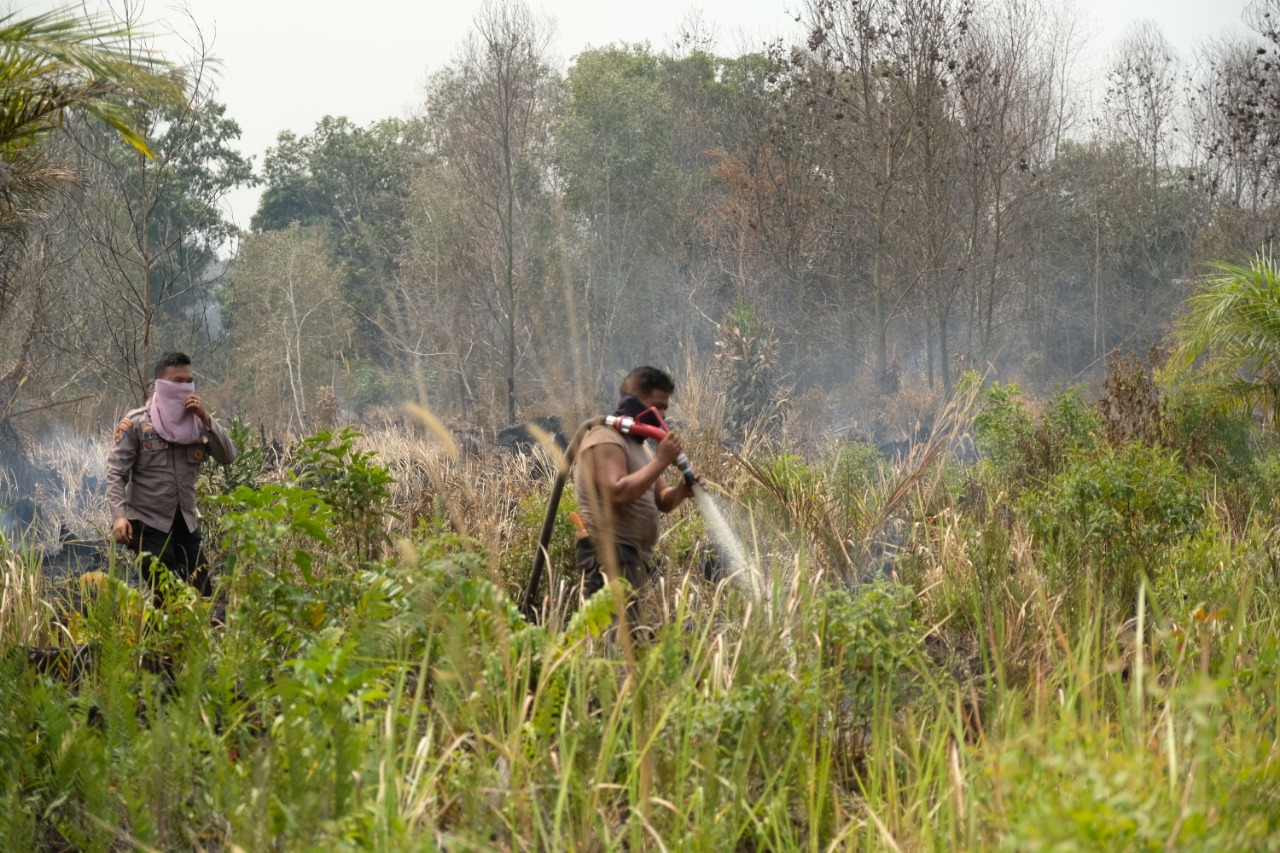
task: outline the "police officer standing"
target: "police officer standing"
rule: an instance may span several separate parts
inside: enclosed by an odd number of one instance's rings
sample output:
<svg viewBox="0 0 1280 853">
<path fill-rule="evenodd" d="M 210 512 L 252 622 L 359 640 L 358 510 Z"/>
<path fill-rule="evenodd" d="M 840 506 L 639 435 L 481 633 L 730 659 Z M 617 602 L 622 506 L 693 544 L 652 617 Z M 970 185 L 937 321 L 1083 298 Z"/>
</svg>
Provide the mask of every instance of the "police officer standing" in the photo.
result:
<svg viewBox="0 0 1280 853">
<path fill-rule="evenodd" d="M 175 351 L 162 356 L 155 366 L 155 389 L 145 405 L 126 414 L 118 424 L 107 463 L 107 497 L 112 516 L 112 531 L 115 541 L 127 545 L 134 553 L 152 555 L 172 574 L 208 596 L 213 590 L 202 548 L 195 498 L 195 483 L 202 464 L 208 456 L 225 465 L 233 462 L 238 451 L 224 430 L 212 418 L 195 392 L 190 357 Z M 153 590 L 157 606 L 163 603 L 150 558 L 143 561 L 144 572 Z"/>
</svg>

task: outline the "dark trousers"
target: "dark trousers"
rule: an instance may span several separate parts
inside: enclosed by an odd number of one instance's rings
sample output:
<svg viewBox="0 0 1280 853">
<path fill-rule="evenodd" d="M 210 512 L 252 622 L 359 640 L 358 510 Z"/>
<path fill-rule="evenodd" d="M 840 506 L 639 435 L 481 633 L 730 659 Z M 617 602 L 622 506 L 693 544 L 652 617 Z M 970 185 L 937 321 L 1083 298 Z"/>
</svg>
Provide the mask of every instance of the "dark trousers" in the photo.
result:
<svg viewBox="0 0 1280 853">
<path fill-rule="evenodd" d="M 615 542 L 616 570 L 631 586 L 627 604 L 627 615 L 633 630 L 642 622 L 637 593 L 649 582 L 652 571 L 648 561 L 632 545 Z M 593 540 L 589 537 L 576 540 L 576 564 L 582 574 L 582 596 L 584 601 L 605 586 L 604 563 L 598 556 Z"/>
<path fill-rule="evenodd" d="M 154 557 L 174 576 L 189 584 L 204 596 L 212 595 L 212 585 L 205 556 L 202 549 L 200 530 L 189 531 L 180 508 L 176 512 L 171 530 L 166 532 L 147 525 L 136 519 L 131 519 L 132 537 L 128 547 L 137 554 L 146 554 Z M 156 606 L 163 605 L 163 596 L 150 559 L 143 559 L 142 566 L 144 576 L 152 589 Z"/>
</svg>

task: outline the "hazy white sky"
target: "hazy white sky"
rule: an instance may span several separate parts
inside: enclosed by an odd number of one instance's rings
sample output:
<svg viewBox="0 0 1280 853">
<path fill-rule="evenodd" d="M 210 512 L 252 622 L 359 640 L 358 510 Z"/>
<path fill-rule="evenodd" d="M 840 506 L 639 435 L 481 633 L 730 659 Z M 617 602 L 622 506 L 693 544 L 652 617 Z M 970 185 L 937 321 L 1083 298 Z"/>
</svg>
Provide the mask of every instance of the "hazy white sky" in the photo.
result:
<svg viewBox="0 0 1280 853">
<path fill-rule="evenodd" d="M 482 0 L 412 2 L 403 0 L 207 0 L 166 3 L 154 1 L 143 6 L 142 18 L 158 33 L 166 23 L 186 33 L 197 23 L 219 61 L 217 97 L 242 127 L 241 150 L 253 157 L 256 166 L 281 130 L 308 133 L 324 115 L 344 115 L 362 125 L 381 118 L 407 115 L 419 101 L 428 73 L 448 62 L 466 35 Z M 767 41 L 799 32 L 790 11 L 799 7 L 797 0 L 527 0 L 556 22 L 554 49 L 564 64 L 585 47 L 648 40 L 657 50 L 670 46 L 686 21 L 695 11 L 716 35 L 718 52 L 732 54 L 761 47 Z M 1240 19 L 1247 0 L 1076 0 L 1093 57 L 1100 59 L 1135 20 L 1154 19 L 1178 50 L 1186 54 L 1202 39 L 1241 30 Z M 245 227 L 257 204 L 258 190 L 238 192 L 228 203 L 237 222 Z M 0 0 L 21 16 L 68 5 L 64 2 Z M 124 0 L 84 0 L 87 9 L 120 8 Z M 180 42 L 166 37 L 161 46 L 177 61 L 181 52 Z"/>
</svg>

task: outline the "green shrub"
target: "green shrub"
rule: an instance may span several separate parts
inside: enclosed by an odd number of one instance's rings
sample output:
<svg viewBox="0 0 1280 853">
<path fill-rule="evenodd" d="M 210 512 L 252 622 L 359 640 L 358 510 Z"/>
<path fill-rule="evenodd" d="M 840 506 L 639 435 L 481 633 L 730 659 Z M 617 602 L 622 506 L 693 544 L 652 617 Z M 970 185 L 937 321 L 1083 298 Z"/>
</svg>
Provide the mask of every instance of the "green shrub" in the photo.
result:
<svg viewBox="0 0 1280 853">
<path fill-rule="evenodd" d="M 1200 389 L 1183 387 L 1173 393 L 1166 407 L 1168 444 L 1180 451 L 1188 464 L 1205 466 L 1225 479 L 1235 481 L 1251 479 L 1255 475 L 1254 452 L 1250 440 L 1253 423 L 1247 418 L 1216 404 Z"/>
<path fill-rule="evenodd" d="M 261 443 L 253 440 L 249 426 L 238 418 L 233 418 L 226 432 L 238 451 L 236 458 L 229 466 L 210 462 L 204 465 L 196 486 L 196 498 L 201 510 L 201 525 L 206 545 L 220 542 L 225 534 L 222 518 L 222 505 L 211 499 L 229 494 L 240 487 L 257 488 L 262 484 L 265 474 L 265 449 Z"/>
<path fill-rule="evenodd" d="M 1003 384 L 996 382 L 985 388 L 979 393 L 978 408 L 973 424 L 975 442 L 986 463 L 1003 482 L 1016 482 L 1025 476 L 1027 465 L 1025 449 L 1029 444 L 1034 431 L 1035 423 L 1022 398 L 1021 388 L 1015 384 Z"/>
<path fill-rule="evenodd" d="M 1070 593 L 1075 582 L 1084 580 L 1112 601 L 1132 603 L 1142 575 L 1153 576 L 1161 570 L 1170 548 L 1199 530 L 1205 516 L 1204 506 L 1195 484 L 1184 469 L 1176 453 L 1160 448 L 1134 444 L 1118 448 L 1109 448 L 1094 456 L 1078 457 L 1044 488 L 1027 493 L 1021 503 L 1037 539 L 1070 569 L 1089 569 L 1085 575 L 1065 578 Z"/>
<path fill-rule="evenodd" d="M 1020 386 L 994 383 L 979 394 L 979 411 L 974 420 L 974 435 L 979 449 L 985 456 L 985 464 L 991 468 L 1004 486 L 1014 493 L 1042 484 L 1062 470 L 1071 456 L 1089 452 L 1096 447 L 1100 422 L 1096 411 L 1085 402 L 1080 387 L 1060 389 L 1048 402 L 1039 418 L 1032 416 L 1023 400 Z"/>
<path fill-rule="evenodd" d="M 755 432 L 770 434 L 776 431 L 787 405 L 781 382 L 781 364 L 777 338 L 749 307 L 741 303 L 734 306 L 720 326 L 716 349 L 716 369 L 724 383 L 726 398 L 724 427 L 727 434 L 740 441 Z"/>
<path fill-rule="evenodd" d="M 886 582 L 867 585 L 856 592 L 839 589 L 827 592 L 820 601 L 821 624 L 818 633 L 824 671 L 838 686 L 843 698 L 841 712 L 848 726 L 859 727 L 869 723 L 873 713 L 883 702 L 893 704 L 901 700 L 924 664 L 924 628 L 912 617 L 916 606 L 914 591 L 901 585 Z"/>
<path fill-rule="evenodd" d="M 202 468 L 201 495 L 226 495 L 240 486 L 255 487 L 261 483 L 265 472 L 265 449 L 261 443 L 253 440 L 249 425 L 237 417 L 232 419 L 227 429 L 227 434 L 236 448 L 237 456 L 231 464 L 225 465 L 210 463 Z"/>
<path fill-rule="evenodd" d="M 304 580 L 310 582 L 314 556 L 311 545 L 331 543 L 330 533 L 333 510 L 318 491 L 293 484 L 270 484 L 257 489 L 242 485 L 228 495 L 216 498 L 214 502 L 225 510 L 224 524 L 226 531 L 221 545 L 228 554 L 227 571 L 233 574 L 241 564 L 248 570 L 270 566 L 280 572 L 291 565 L 299 570 Z"/>
<path fill-rule="evenodd" d="M 1082 387 L 1072 386 L 1059 389 L 1048 402 L 1042 414 L 1040 427 L 1047 435 L 1047 440 L 1060 449 L 1058 458 L 1063 461 L 1071 455 L 1087 454 L 1097 449 L 1101 422 L 1098 411 L 1084 400 Z"/>
<path fill-rule="evenodd" d="M 348 427 L 336 434 L 322 431 L 303 439 L 293 451 L 293 463 L 301 472 L 296 478 L 301 485 L 313 487 L 333 510 L 335 526 L 338 537 L 351 547 L 359 558 L 367 560 L 376 558 L 388 541 L 385 524 L 388 517 L 394 517 L 390 507 L 392 477 L 386 468 L 376 462 L 376 452 L 355 450 L 354 443 L 362 434 Z"/>
<path fill-rule="evenodd" d="M 869 487 L 880 483 L 892 468 L 882 453 L 875 446 L 865 441 L 837 441 L 824 460 L 824 465 L 831 488 L 837 494 L 866 492 Z"/>
</svg>

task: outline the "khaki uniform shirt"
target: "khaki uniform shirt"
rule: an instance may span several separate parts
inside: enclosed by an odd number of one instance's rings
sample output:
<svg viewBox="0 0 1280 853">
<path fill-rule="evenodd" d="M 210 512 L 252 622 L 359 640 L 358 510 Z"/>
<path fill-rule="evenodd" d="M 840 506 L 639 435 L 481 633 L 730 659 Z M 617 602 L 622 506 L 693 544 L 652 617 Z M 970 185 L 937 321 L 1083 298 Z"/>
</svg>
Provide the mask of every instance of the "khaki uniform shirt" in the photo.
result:
<svg viewBox="0 0 1280 853">
<path fill-rule="evenodd" d="M 609 426 L 595 426 L 584 437 L 578 456 L 579 461 L 575 468 L 574 485 L 579 498 L 579 512 L 589 533 L 598 540 L 603 519 L 602 507 L 596 495 L 593 472 L 588 449 L 602 445 L 614 445 L 620 447 L 626 455 L 628 474 L 637 472 L 654 457 L 647 444 L 627 439 Z M 613 539 L 634 547 L 646 560 L 650 559 L 659 536 L 659 512 L 653 490 L 651 486 L 633 502 L 617 509 L 614 515 Z"/>
<path fill-rule="evenodd" d="M 222 464 L 230 464 L 237 455 L 235 446 L 221 426 L 214 420 L 211 428 L 203 429 L 199 443 L 188 445 L 170 444 L 157 434 L 147 410 L 144 406 L 127 413 L 116 428 L 113 447 L 107 459 L 107 496 L 113 522 L 121 518 L 136 519 L 157 530 L 169 532 L 179 506 L 189 531 L 197 531 L 199 521 L 195 505 L 195 484 L 202 463 L 211 456 Z"/>
</svg>

